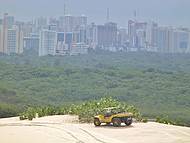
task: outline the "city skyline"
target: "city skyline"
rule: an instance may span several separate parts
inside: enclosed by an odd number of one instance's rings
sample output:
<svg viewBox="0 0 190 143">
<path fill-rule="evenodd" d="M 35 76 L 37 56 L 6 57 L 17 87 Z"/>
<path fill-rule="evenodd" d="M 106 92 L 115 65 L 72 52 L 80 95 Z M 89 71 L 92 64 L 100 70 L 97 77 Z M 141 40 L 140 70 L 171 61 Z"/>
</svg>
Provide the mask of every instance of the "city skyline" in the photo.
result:
<svg viewBox="0 0 190 143">
<path fill-rule="evenodd" d="M 84 0 L 80 0 L 76 2 L 73 0 L 67 0 L 63 1 L 57 0 L 45 2 L 44 0 L 39 1 L 33 0 L 34 1 L 14 0 L 0 0 L 1 4 L 0 9 L 1 7 L 0 15 L 1 13 L 1 17 L 5 11 L 15 16 L 20 20 L 28 20 L 38 16 L 43 16 L 56 17 L 64 15 L 64 4 L 66 4 L 67 13 L 73 15 L 80 15 L 85 14 L 88 18 L 90 22 L 95 22 L 102 25 L 106 20 L 106 16 L 107 8 L 111 9 L 110 10 L 110 20 L 119 24 L 119 26 L 126 27 L 128 20 L 134 18 L 134 11 L 137 10 L 137 17 L 139 20 L 150 21 L 155 21 L 163 25 L 168 25 L 181 26 L 190 27 L 190 21 L 188 17 L 189 10 L 188 6 L 190 3 L 190 1 L 186 0 L 166 0 L 168 1 L 160 0 L 155 1 L 149 0 L 141 0 L 143 1 L 133 0 L 135 1 L 128 0 L 110 1 L 106 0 L 100 1 L 101 0 L 92 1 Z"/>
<path fill-rule="evenodd" d="M 88 18 L 85 16 L 73 16 L 65 14 L 66 15 L 58 18 L 59 19 L 53 18 L 48 19 L 43 17 L 36 18 L 34 21 L 28 22 L 21 22 L 15 21 L 15 18 L 7 13 L 4 13 L 4 16 L 0 23 L 0 52 L 8 54 L 14 53 L 21 54 L 24 50 L 32 49 L 39 52 L 39 56 L 52 55 L 68 55 L 87 54 L 89 49 L 99 50 L 98 49 L 111 51 L 113 52 L 122 51 L 126 52 L 131 51 L 147 51 L 151 52 L 174 53 L 190 53 L 190 28 L 167 26 L 161 26 L 157 23 L 153 22 L 139 21 L 137 19 L 129 20 L 127 28 L 120 28 L 117 23 L 111 22 L 109 19 L 109 10 L 108 8 L 107 17 L 107 21 L 102 25 L 94 23 L 88 24 Z M 137 15 L 134 13 L 134 17 Z"/>
</svg>

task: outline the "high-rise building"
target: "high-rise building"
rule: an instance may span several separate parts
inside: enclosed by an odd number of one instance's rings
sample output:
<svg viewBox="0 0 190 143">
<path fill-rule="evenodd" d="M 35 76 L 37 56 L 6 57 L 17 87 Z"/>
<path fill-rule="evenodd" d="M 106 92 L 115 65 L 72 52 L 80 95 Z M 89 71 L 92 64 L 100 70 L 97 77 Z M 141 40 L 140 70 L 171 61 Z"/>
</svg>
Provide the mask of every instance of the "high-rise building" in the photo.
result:
<svg viewBox="0 0 190 143">
<path fill-rule="evenodd" d="M 186 53 L 190 52 L 190 34 L 189 30 L 183 29 L 174 29 L 173 34 L 173 39 L 174 45 L 173 43 L 173 48 L 172 52 L 177 53 Z"/>
<path fill-rule="evenodd" d="M 79 30 L 81 26 L 85 26 L 86 28 L 87 22 L 87 17 L 83 15 L 81 16 L 76 16 L 68 15 L 64 15 L 66 16 L 62 16 L 59 18 L 58 27 L 59 31 L 66 32 L 70 32 L 77 31 Z"/>
<path fill-rule="evenodd" d="M 76 28 L 77 26 L 81 26 L 85 27 L 87 24 L 87 17 L 84 15 L 76 17 L 75 18 L 75 24 Z"/>
<path fill-rule="evenodd" d="M 75 28 L 74 23 L 74 17 L 70 15 L 66 15 L 65 17 L 64 15 L 64 22 L 63 20 L 64 23 L 63 25 L 64 27 L 63 26 L 64 32 L 72 32 L 74 29 Z"/>
<path fill-rule="evenodd" d="M 106 48 L 112 47 L 116 47 L 117 41 L 117 24 L 115 23 L 110 22 L 108 23 L 107 23 L 103 25 L 98 25 L 97 28 L 97 43 L 98 47 L 100 47 L 104 49 L 104 48 L 108 49 Z"/>
<path fill-rule="evenodd" d="M 70 51 L 70 55 L 74 55 L 87 54 L 88 52 L 88 45 L 87 45 L 83 43 L 73 43 Z"/>
<path fill-rule="evenodd" d="M 65 25 L 64 20 L 64 16 L 60 16 L 62 17 L 59 17 L 58 22 L 58 30 L 59 32 L 63 32 L 65 28 L 64 29 Z"/>
<path fill-rule="evenodd" d="M 128 23 L 128 31 L 129 41 L 130 45 L 128 46 L 133 47 L 134 47 L 135 43 L 134 45 L 136 37 L 136 25 L 135 21 L 129 20 Z"/>
<path fill-rule="evenodd" d="M 3 42 L 4 38 L 3 31 L 3 27 L 4 26 L 0 25 L 0 53 L 4 53 L 4 49 L 3 45 L 4 43 Z"/>
<path fill-rule="evenodd" d="M 81 43 L 86 44 L 87 42 L 87 31 L 85 26 L 80 26 L 78 31 L 75 32 L 79 34 L 77 43 Z"/>
<path fill-rule="evenodd" d="M 86 47 L 88 47 L 86 43 L 85 42 L 85 38 L 87 37 L 83 37 L 87 35 L 83 35 L 84 33 L 80 31 L 75 31 L 77 32 L 58 32 L 57 35 L 57 43 L 56 54 L 59 55 L 68 55 L 72 53 L 72 52 L 76 54 L 76 53 L 80 53 L 81 50 L 81 54 L 86 53 L 83 51 L 83 47 L 86 51 Z M 78 48 L 80 49 L 77 49 Z"/>
<path fill-rule="evenodd" d="M 34 28 L 34 24 L 31 22 L 26 22 L 28 23 L 24 23 L 22 27 L 24 37 L 30 37 L 31 33 L 38 33 L 38 31 Z"/>
<path fill-rule="evenodd" d="M 0 25 L 4 24 L 3 23 L 3 19 L 0 19 Z"/>
<path fill-rule="evenodd" d="M 170 27 L 158 27 L 157 40 L 157 44 L 158 50 L 159 52 L 168 53 L 186 53 L 190 52 L 189 50 L 190 46 L 190 34 L 189 30 L 182 29 Z"/>
<path fill-rule="evenodd" d="M 70 50 L 69 45 L 71 45 L 72 42 L 68 42 L 70 41 L 68 39 L 67 42 L 65 41 L 67 34 L 63 32 L 58 32 L 57 35 L 57 44 L 56 51 L 56 55 L 69 55 Z"/>
<path fill-rule="evenodd" d="M 15 53 L 19 54 L 23 53 L 23 35 L 22 31 L 20 31 L 18 27 L 14 26 L 16 27 L 11 28 L 13 29 L 8 29 L 7 34 L 7 48 L 6 53 L 9 54 Z"/>
<path fill-rule="evenodd" d="M 52 25 L 58 25 L 58 20 L 56 18 L 52 17 L 50 18 L 49 19 L 49 24 Z"/>
<path fill-rule="evenodd" d="M 40 31 L 40 35 L 39 50 L 39 56 L 54 55 L 56 54 L 57 40 L 57 33 L 56 31 L 46 30 L 42 30 Z"/>
<path fill-rule="evenodd" d="M 3 22 L 4 20 L 3 24 L 7 26 L 8 30 L 9 28 L 10 30 L 15 23 L 14 18 L 14 16 L 11 16 L 7 14 L 9 13 L 5 13 L 4 16 Z"/>
<path fill-rule="evenodd" d="M 158 24 L 153 22 L 147 24 L 146 35 L 146 51 L 157 52 L 157 41 L 158 37 L 157 39 L 158 35 Z"/>
<path fill-rule="evenodd" d="M 48 22 L 46 17 L 38 17 L 40 18 L 36 18 L 34 21 L 34 23 L 35 31 L 38 32 L 44 29 L 48 29 Z"/>
<path fill-rule="evenodd" d="M 48 29 L 53 31 L 57 31 L 57 25 L 55 24 L 50 24 L 49 26 L 48 24 Z"/>
<path fill-rule="evenodd" d="M 31 50 L 37 52 L 39 51 L 39 35 L 35 34 L 30 34 L 28 37 L 24 37 L 23 42 L 24 42 L 24 46 L 22 47 L 24 47 L 24 51 Z"/>
<path fill-rule="evenodd" d="M 141 22 L 129 20 L 128 23 L 128 28 L 129 44 L 131 45 L 128 45 L 132 48 L 136 48 L 135 49 L 141 50 L 141 49 L 143 46 L 145 41 L 147 24 L 146 22 Z"/>
<path fill-rule="evenodd" d="M 8 18 L 8 13 L 6 13 L 4 14 L 3 23 L 1 27 L 1 36 L 2 40 L 1 38 L 2 45 L 1 43 L 1 48 L 0 48 L 2 53 L 7 53 L 7 39 L 8 25 L 7 16 Z"/>
<path fill-rule="evenodd" d="M 127 31 L 125 28 L 119 28 L 118 31 L 118 36 L 117 38 L 118 46 L 122 47 L 120 46 L 125 46 L 128 38 Z"/>
<path fill-rule="evenodd" d="M 139 50 L 144 50 L 142 51 L 146 50 L 147 45 L 146 44 L 146 33 L 145 29 L 137 29 L 136 32 L 136 36 L 135 41 L 136 39 L 135 44 L 134 46 Z"/>
<path fill-rule="evenodd" d="M 97 35 L 97 25 L 96 27 L 95 23 L 93 23 L 87 26 L 87 44 L 88 44 L 90 48 L 95 49 L 98 44 Z"/>
<path fill-rule="evenodd" d="M 172 51 L 172 49 L 174 45 L 173 44 L 173 29 L 170 27 L 158 27 L 157 44 L 157 48 L 158 52 L 167 53 L 173 52 Z"/>
<path fill-rule="evenodd" d="M 15 25 L 14 24 L 14 17 L 10 16 L 6 13 L 5 12 L 3 20 L 3 24 L 0 27 L 0 52 L 7 54 L 11 54 L 14 53 L 19 54 L 23 53 L 23 33 L 20 27 Z"/>
</svg>

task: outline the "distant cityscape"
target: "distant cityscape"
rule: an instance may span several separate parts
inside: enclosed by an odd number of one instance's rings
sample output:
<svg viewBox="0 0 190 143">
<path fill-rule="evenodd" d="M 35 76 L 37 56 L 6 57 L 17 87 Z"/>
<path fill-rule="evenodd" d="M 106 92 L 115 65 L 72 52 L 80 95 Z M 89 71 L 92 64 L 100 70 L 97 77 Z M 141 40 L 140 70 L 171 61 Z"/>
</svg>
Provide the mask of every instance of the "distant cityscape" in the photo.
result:
<svg viewBox="0 0 190 143">
<path fill-rule="evenodd" d="M 128 21 L 128 27 L 126 24 L 126 28 L 121 28 L 115 23 L 109 20 L 109 14 L 104 24 L 98 25 L 95 23 L 88 23 L 88 19 L 85 15 L 79 16 L 65 15 L 58 18 L 52 18 L 40 17 L 30 21 L 26 22 L 17 21 L 14 16 L 11 16 L 6 12 L 0 20 L 0 53 L 9 55 L 14 54 L 22 54 L 29 50 L 32 50 L 38 53 L 39 56 L 44 56 L 49 55 L 58 56 L 71 55 L 88 54 L 88 50 L 102 50 L 114 52 L 121 51 L 126 52 L 145 51 L 149 52 L 172 53 L 190 53 L 190 29 L 186 28 L 180 28 L 168 26 L 159 26 L 159 24 L 154 22 L 149 22 L 139 21 L 134 18 L 134 19 Z"/>
</svg>

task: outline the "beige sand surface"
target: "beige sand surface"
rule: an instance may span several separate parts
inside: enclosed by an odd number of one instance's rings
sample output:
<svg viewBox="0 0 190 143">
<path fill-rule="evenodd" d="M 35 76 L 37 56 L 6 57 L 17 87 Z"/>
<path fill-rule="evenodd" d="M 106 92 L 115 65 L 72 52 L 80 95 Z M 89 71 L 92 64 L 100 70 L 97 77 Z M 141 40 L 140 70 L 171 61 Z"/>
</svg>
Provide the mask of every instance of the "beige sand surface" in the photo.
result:
<svg viewBox="0 0 190 143">
<path fill-rule="evenodd" d="M 0 119 L 0 143 L 190 143 L 190 128 L 184 127 L 180 127 L 155 123 L 151 122 L 147 123 L 135 123 L 129 127 L 123 126 L 119 128 L 116 128 L 109 126 L 94 127 L 92 124 L 79 124 L 76 116 L 52 116 L 50 117 L 39 118 L 32 121 L 19 121 L 18 117 L 14 118 Z"/>
</svg>

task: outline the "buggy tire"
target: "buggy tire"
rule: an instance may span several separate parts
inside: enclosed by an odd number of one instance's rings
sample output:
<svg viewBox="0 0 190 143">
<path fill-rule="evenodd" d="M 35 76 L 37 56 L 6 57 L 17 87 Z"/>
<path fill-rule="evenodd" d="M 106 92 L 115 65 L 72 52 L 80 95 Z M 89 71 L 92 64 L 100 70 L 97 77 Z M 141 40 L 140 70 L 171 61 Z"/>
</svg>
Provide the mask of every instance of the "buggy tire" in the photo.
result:
<svg viewBox="0 0 190 143">
<path fill-rule="evenodd" d="M 97 118 L 95 118 L 94 121 L 94 125 L 96 126 L 100 126 L 101 124 L 100 120 Z"/>
<path fill-rule="evenodd" d="M 126 126 L 130 126 L 132 123 L 132 121 L 127 121 L 125 122 Z"/>
<path fill-rule="evenodd" d="M 112 121 L 114 127 L 120 127 L 121 125 L 121 120 L 118 118 L 113 118 Z"/>
</svg>

